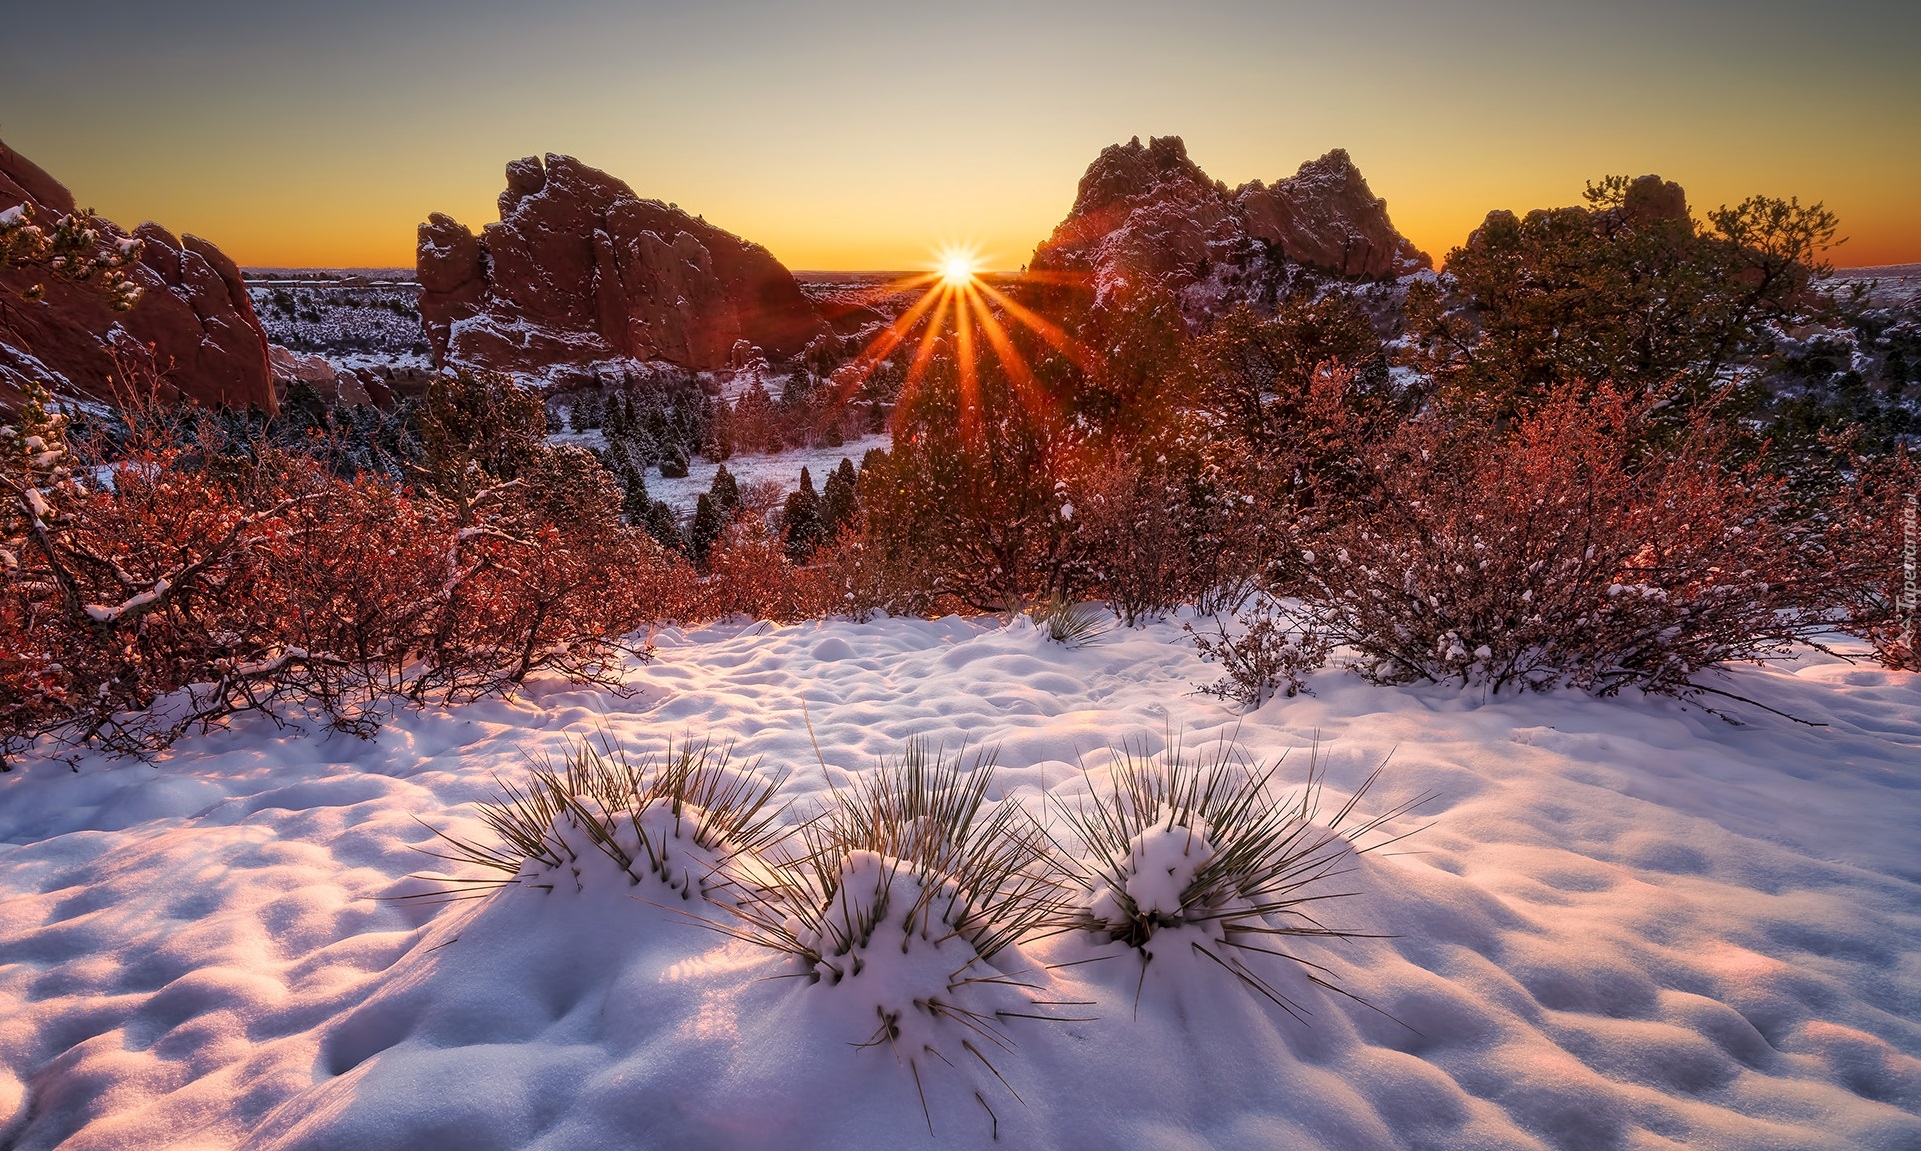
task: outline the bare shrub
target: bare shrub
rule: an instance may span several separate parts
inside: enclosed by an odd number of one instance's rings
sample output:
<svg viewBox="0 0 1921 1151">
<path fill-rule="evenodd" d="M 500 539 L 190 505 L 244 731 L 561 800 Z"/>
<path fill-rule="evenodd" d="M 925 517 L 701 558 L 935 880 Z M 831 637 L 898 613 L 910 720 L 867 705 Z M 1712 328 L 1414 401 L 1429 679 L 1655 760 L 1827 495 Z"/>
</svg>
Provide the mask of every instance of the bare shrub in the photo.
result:
<svg viewBox="0 0 1921 1151">
<path fill-rule="evenodd" d="M 1221 665 L 1226 674 L 1222 679 L 1197 688 L 1202 693 L 1256 708 L 1278 693 L 1290 698 L 1306 690 L 1305 675 L 1325 665 L 1332 645 L 1311 625 L 1281 610 L 1267 597 L 1261 596 L 1236 615 L 1239 633 L 1232 633 L 1217 617 L 1214 623 L 1216 635 L 1210 638 L 1189 624 L 1184 626 L 1204 659 Z"/>
<path fill-rule="evenodd" d="M 1124 454 L 1116 450 L 1079 469 L 1070 483 L 1077 548 L 1104 600 L 1126 627 L 1162 617 L 1196 593 L 1202 565 L 1197 563 L 1196 550 L 1206 545 L 1180 485 L 1166 475 L 1151 476 Z"/>
<path fill-rule="evenodd" d="M 1907 451 L 1879 459 L 1855 459 L 1851 476 L 1836 495 L 1833 516 L 1838 536 L 1835 552 L 1836 579 L 1845 614 L 1841 629 L 1868 640 L 1877 659 L 1886 667 L 1921 672 L 1921 606 L 1916 593 L 1916 549 L 1921 547 L 1921 470 Z"/>
<path fill-rule="evenodd" d="M 1650 422 L 1660 400 L 1603 388 L 1582 398 L 1570 387 L 1512 426 L 1432 415 L 1409 424 L 1364 453 L 1361 495 L 1298 520 L 1300 620 L 1358 654 L 1361 673 L 1379 681 L 1460 681 L 1498 688 L 1570 685 L 1606 695 L 1629 685 L 1658 693 L 1704 690 L 1690 678 L 1712 664 L 1784 655 L 1791 645 L 1831 625 L 1836 595 L 1829 522 L 1787 514 L 1787 483 L 1753 459 L 1736 463 L 1726 428 L 1699 414 L 1652 451 Z"/>
</svg>

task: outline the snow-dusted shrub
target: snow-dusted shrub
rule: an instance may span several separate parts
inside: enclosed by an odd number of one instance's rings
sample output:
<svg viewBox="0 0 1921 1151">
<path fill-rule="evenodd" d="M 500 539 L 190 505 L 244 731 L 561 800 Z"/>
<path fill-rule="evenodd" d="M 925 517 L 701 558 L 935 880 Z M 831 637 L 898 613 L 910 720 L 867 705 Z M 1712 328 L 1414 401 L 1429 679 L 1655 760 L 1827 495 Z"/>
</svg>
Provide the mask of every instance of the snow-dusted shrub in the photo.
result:
<svg viewBox="0 0 1921 1151">
<path fill-rule="evenodd" d="M 85 283 L 99 293 L 114 311 L 130 311 L 145 291 L 127 270 L 141 258 L 145 241 L 121 234 L 113 225 L 89 213 L 66 213 L 49 222 L 36 221 L 33 203 L 16 204 L 0 212 L 0 269 L 17 268 L 44 270 L 65 281 Z M 34 284 L 23 293 L 28 300 L 36 300 L 44 294 L 44 284 Z"/>
<path fill-rule="evenodd" d="M 131 439 L 113 467 L 110 488 L 73 464 L 58 419 L 32 403 L 15 438 L 33 458 L 11 454 L 0 477 L 1 493 L 0 649 L 10 653 L 0 667 L 0 751 L 51 730 L 75 742 L 101 741 L 116 751 L 139 751 L 163 744 L 196 719 L 281 703 L 312 661 L 276 642 L 285 616 L 270 568 L 285 539 L 284 517 L 299 504 L 325 494 L 328 478 L 316 465 L 267 455 L 246 461 L 221 457 L 212 424 L 195 434 L 159 421 L 152 407 L 138 410 Z M 203 686 L 169 715 L 152 711 L 163 698 L 190 685 Z"/>
<path fill-rule="evenodd" d="M 784 833 L 772 798 L 780 783 L 734 765 L 727 750 L 689 742 L 669 746 L 662 755 L 634 761 L 604 738 L 599 746 L 583 739 L 558 766 L 551 762 L 535 767 L 525 788 L 502 782 L 502 797 L 481 805 L 481 818 L 496 833 L 497 842 L 486 843 L 440 834 L 451 850 L 440 858 L 483 867 L 496 875 L 464 883 L 482 895 L 512 884 L 544 890 L 579 890 L 610 867 L 628 886 L 655 882 L 687 901 L 729 884 L 717 874 L 728 861 L 748 858 Z"/>
<path fill-rule="evenodd" d="M 1429 413 L 1364 451 L 1360 486 L 1294 523 L 1303 561 L 1290 589 L 1305 603 L 1298 617 L 1358 656 L 1357 669 L 1378 681 L 1458 681 L 1501 688 L 1570 685 L 1605 694 L 1630 686 L 1656 692 L 1689 692 L 1700 669 L 1728 661 L 1765 659 L 1832 623 L 1836 597 L 1832 521 L 1790 513 L 1788 484 L 1752 458 L 1737 460 L 1727 428 L 1700 414 L 1656 443 L 1656 396 L 1565 388 L 1513 425 Z"/>
<path fill-rule="evenodd" d="M 1234 616 L 1239 630 L 1233 632 L 1217 618 L 1214 637 L 1207 636 L 1189 624 L 1184 626 L 1204 659 L 1221 665 L 1226 674 L 1221 679 L 1198 688 L 1200 692 L 1256 708 L 1279 692 L 1291 698 L 1305 689 L 1305 675 L 1325 665 L 1331 645 L 1311 626 L 1278 610 L 1271 599 L 1260 595 Z"/>
<path fill-rule="evenodd" d="M 1292 937 L 1354 938 L 1354 934 L 1323 925 L 1317 909 L 1329 900 L 1349 896 L 1327 882 L 1351 869 L 1356 853 L 1385 845 L 1379 842 L 1358 849 L 1354 843 L 1415 805 L 1410 804 L 1344 827 L 1374 780 L 1372 776 L 1324 822 L 1317 762 L 1311 762 L 1299 792 L 1285 800 L 1272 793 L 1276 767 L 1249 764 L 1232 747 L 1207 760 L 1191 759 L 1176 745 L 1157 757 L 1138 749 L 1118 749 L 1106 791 L 1063 811 L 1081 842 L 1081 892 L 1071 922 L 1101 940 L 1124 944 L 1139 953 L 1143 984 L 1152 961 L 1161 960 L 1158 970 L 1179 966 L 1190 954 L 1232 975 L 1297 1018 L 1303 1006 L 1272 978 L 1255 970 L 1256 955 L 1289 960 L 1295 974 L 1330 989 L 1311 963 L 1276 949 Z"/>
<path fill-rule="evenodd" d="M 828 614 L 864 621 L 882 613 L 906 616 L 938 616 L 948 602 L 932 590 L 913 565 L 900 563 L 882 542 L 871 539 L 863 531 L 848 531 L 816 553 L 816 568 L 827 582 L 834 600 Z"/>
<path fill-rule="evenodd" d="M 1854 461 L 1853 476 L 1841 489 L 1833 518 L 1838 529 L 1837 582 L 1846 613 L 1841 629 L 1869 640 L 1877 657 L 1885 666 L 1921 672 L 1921 529 L 1921 469 L 1910 454 L 1900 450 L 1888 458 Z"/>
<path fill-rule="evenodd" d="M 1004 1028 L 1012 1017 L 1042 1018 L 1019 975 L 1030 967 L 1015 954 L 1019 940 L 1063 920 L 1059 867 L 1046 834 L 1016 803 L 986 803 L 994 772 L 991 759 L 948 756 L 915 741 L 895 762 L 882 764 L 839 790 L 832 806 L 799 828 L 800 847 L 773 861 L 777 882 L 761 875 L 737 884 L 724 907 L 736 921 L 719 929 L 793 957 L 797 974 L 832 998 L 864 1046 L 885 1047 L 908 1067 L 918 1087 L 930 1057 L 950 1066 L 977 1061 L 1000 1079 L 984 1048 L 1010 1047 Z"/>
<path fill-rule="evenodd" d="M 838 609 L 840 600 L 829 574 L 817 568 L 796 565 L 790 557 L 783 541 L 750 522 L 734 523 L 715 544 L 708 558 L 708 573 L 698 588 L 698 601 L 691 615 L 701 618 L 713 618 L 736 614 L 779 622 L 818 618 Z"/>
<path fill-rule="evenodd" d="M 1146 470 L 1123 452 L 1114 451 L 1076 469 L 1068 485 L 1076 522 L 1075 548 L 1101 596 L 1126 627 L 1161 617 L 1201 592 L 1210 570 L 1204 556 L 1219 551 L 1184 485 L 1164 468 Z"/>
<path fill-rule="evenodd" d="M 640 532 L 619 525 L 619 492 L 591 458 L 492 426 L 474 442 L 443 434 L 430 447 L 427 488 L 407 490 L 381 478 L 339 478 L 312 455 L 288 451 L 262 437 L 237 441 L 224 421 L 130 396 L 124 412 L 129 431 L 111 458 L 71 467 L 58 419 L 34 404 L 6 438 L 10 447 L 0 465 L 0 652 L 0 750 L 46 735 L 132 754 L 155 751 L 188 730 L 250 710 L 283 716 L 312 709 L 332 723 L 365 733 L 393 705 L 436 699 L 459 700 L 510 689 L 538 670 L 610 684 L 629 649 L 623 637 L 662 612 L 676 566 Z"/>
</svg>

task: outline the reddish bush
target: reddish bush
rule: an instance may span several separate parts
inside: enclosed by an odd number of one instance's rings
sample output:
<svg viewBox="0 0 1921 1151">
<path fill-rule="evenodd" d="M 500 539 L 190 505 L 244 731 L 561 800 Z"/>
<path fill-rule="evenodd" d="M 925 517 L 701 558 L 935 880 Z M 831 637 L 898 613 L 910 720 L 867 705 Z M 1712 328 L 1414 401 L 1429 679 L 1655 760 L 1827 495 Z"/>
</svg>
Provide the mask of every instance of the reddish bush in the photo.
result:
<svg viewBox="0 0 1921 1151">
<path fill-rule="evenodd" d="M 711 555 L 708 577 L 702 581 L 698 606 L 692 614 L 705 619 L 740 613 L 755 619 L 789 622 L 820 617 L 841 609 L 841 593 L 827 570 L 817 567 L 800 567 L 791 562 L 782 541 L 749 525 L 736 524 L 726 533 Z"/>
<path fill-rule="evenodd" d="M 211 432 L 196 437 L 154 419 L 150 408 L 135 413 L 133 438 L 111 470 L 111 487 L 63 468 L 36 474 L 9 464 L 4 479 L 9 504 L 6 633 L 0 649 L 23 653 L 0 686 L 1 740 L 14 744 L 51 729 L 81 741 L 101 740 L 118 750 L 141 750 L 168 740 L 193 719 L 252 704 L 269 708 L 285 694 L 284 681 L 301 657 L 280 651 L 275 634 L 284 616 L 284 593 L 274 585 L 273 558 L 285 543 L 284 517 L 295 507 L 320 495 L 328 481 L 316 464 L 223 455 Z M 64 457 L 56 423 L 43 419 L 31 438 Z M 192 684 L 199 689 L 175 705 L 184 715 L 156 715 L 157 701 Z"/>
<path fill-rule="evenodd" d="M 1754 462 L 1731 465 L 1726 432 L 1697 417 L 1657 451 L 1643 451 L 1656 401 L 1604 388 L 1583 401 L 1564 388 L 1535 414 L 1509 427 L 1431 416 L 1413 422 L 1363 454 L 1364 488 L 1339 511 L 1306 515 L 1295 526 L 1303 551 L 1299 588 L 1308 622 L 1361 656 L 1361 672 L 1382 681 L 1455 680 L 1504 688 L 1567 684 L 1606 694 L 1627 687 L 1686 693 L 1696 672 L 1712 664 L 1781 655 L 1791 643 L 1831 625 L 1836 598 L 1832 524 L 1787 514 L 1786 483 Z"/>
<path fill-rule="evenodd" d="M 440 471 L 459 477 L 456 487 L 412 490 L 369 478 L 340 480 L 311 458 L 222 437 L 217 422 L 137 403 L 127 413 L 133 434 L 110 465 L 69 472 L 57 420 L 33 408 L 4 437 L 0 531 L 0 748 L 17 748 L 43 734 L 133 754 L 156 750 L 192 727 L 217 723 L 238 712 L 311 707 L 337 725 L 365 732 L 397 701 L 462 700 L 509 689 L 543 668 L 582 681 L 613 683 L 631 631 L 686 604 L 680 569 L 643 533 L 619 524 L 619 490 L 589 456 L 532 445 L 511 463 L 517 477 L 505 481 L 476 464 Z"/>
<path fill-rule="evenodd" d="M 1878 659 L 1887 667 L 1921 672 L 1921 559 L 1921 470 L 1909 454 L 1903 452 L 1878 460 L 1855 460 L 1852 475 L 1840 490 L 1832 517 L 1837 528 L 1836 583 L 1846 615 L 1841 629 L 1869 640 Z"/>
<path fill-rule="evenodd" d="M 1100 595 L 1127 627 L 1160 617 L 1202 592 L 1211 565 L 1206 562 L 1207 534 L 1184 486 L 1164 469 L 1146 469 L 1117 450 L 1077 470 L 1069 482 L 1075 547 Z"/>
</svg>

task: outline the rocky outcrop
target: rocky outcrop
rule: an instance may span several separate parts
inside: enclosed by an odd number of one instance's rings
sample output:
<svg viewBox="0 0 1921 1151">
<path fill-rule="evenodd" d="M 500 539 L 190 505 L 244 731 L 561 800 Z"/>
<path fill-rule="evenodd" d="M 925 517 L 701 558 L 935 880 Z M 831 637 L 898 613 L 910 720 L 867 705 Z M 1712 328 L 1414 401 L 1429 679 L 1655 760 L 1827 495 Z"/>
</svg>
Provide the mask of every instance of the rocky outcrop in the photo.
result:
<svg viewBox="0 0 1921 1151">
<path fill-rule="evenodd" d="M 1345 151 L 1337 150 L 1302 165 L 1296 175 L 1267 186 L 1258 181 L 1233 189 L 1208 177 L 1188 156 L 1180 137 L 1162 137 L 1106 147 L 1084 175 L 1071 213 L 1037 249 L 1029 268 L 1046 279 L 1083 277 L 1092 282 L 1098 303 L 1119 290 L 1151 281 L 1179 296 L 1189 320 L 1199 323 L 1240 303 L 1268 304 L 1303 268 L 1322 275 L 1377 280 L 1394 278 L 1432 267 L 1432 261 L 1393 228 L 1383 200 L 1375 197 Z"/>
<path fill-rule="evenodd" d="M 638 197 L 626 184 L 569 156 L 520 159 L 508 164 L 498 223 L 487 224 L 480 235 L 438 212 L 420 226 L 417 259 L 421 313 L 437 366 L 466 366 L 544 376 L 557 382 L 616 374 L 653 360 L 698 370 L 725 368 L 735 342 L 743 340 L 781 357 L 797 354 L 828 325 L 788 272 L 770 253 L 671 205 Z"/>
<path fill-rule="evenodd" d="M 286 390 L 297 384 L 304 384 L 313 389 L 315 394 L 327 402 L 353 404 L 374 403 L 374 397 L 365 384 L 354 371 L 336 365 L 321 355 L 299 353 L 277 344 L 269 344 L 269 360 L 277 390 L 284 401 Z"/>
<path fill-rule="evenodd" d="M 153 364 L 167 392 L 207 404 L 276 411 L 265 337 L 235 263 L 211 243 L 193 235 L 178 237 L 157 224 L 147 222 L 130 233 L 145 242 L 142 257 L 130 274 L 144 292 L 131 311 L 114 312 L 103 295 L 88 285 L 67 282 L 43 268 L 0 269 L 0 407 L 11 403 L 25 382 L 38 379 L 64 394 L 104 399 L 112 396 L 116 354 Z M 0 212 L 28 202 L 35 220 L 48 225 L 76 209 L 73 194 L 45 171 L 0 143 Z M 28 303 L 21 294 L 34 285 L 45 285 L 44 298 Z M 110 224 L 103 224 L 106 243 L 128 234 Z"/>
<path fill-rule="evenodd" d="M 1432 267 L 1432 261 L 1395 230 L 1387 214 L 1385 200 L 1373 196 L 1365 180 L 1344 149 L 1335 149 L 1318 159 L 1302 164 L 1296 175 L 1266 187 L 1256 180 L 1233 193 L 1252 236 L 1277 245 L 1289 259 L 1336 275 L 1382 279 L 1396 277 Z"/>
</svg>

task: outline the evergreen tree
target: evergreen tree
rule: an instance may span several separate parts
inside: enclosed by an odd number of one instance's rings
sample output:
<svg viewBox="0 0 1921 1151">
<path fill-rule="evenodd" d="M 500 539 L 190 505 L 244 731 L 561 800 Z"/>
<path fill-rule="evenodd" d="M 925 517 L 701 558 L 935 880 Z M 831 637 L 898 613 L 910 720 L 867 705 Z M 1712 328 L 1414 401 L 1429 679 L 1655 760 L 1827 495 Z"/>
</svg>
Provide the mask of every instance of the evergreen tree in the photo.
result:
<svg viewBox="0 0 1921 1151">
<path fill-rule="evenodd" d="M 705 568 L 712 549 L 724 530 L 725 522 L 722 513 L 717 509 L 715 501 L 709 494 L 703 493 L 698 497 L 695 511 L 688 534 L 691 553 L 696 564 Z"/>
<path fill-rule="evenodd" d="M 702 442 L 702 453 L 712 460 L 724 461 L 732 457 L 735 446 L 735 422 L 733 408 L 723 400 L 713 405 Z"/>
<path fill-rule="evenodd" d="M 1811 290 L 1832 272 L 1820 253 L 1834 244 L 1836 217 L 1822 206 L 1758 197 L 1707 213 L 1705 225 L 1692 218 L 1680 187 L 1648 175 L 1634 180 L 1612 175 L 1586 189 L 1586 206 L 1533 211 L 1522 217 L 1502 210 L 1490 214 L 1468 243 L 1448 254 L 1443 281 L 1415 284 L 1406 305 L 1417 364 L 1439 382 L 1443 400 L 1487 402 L 1498 415 L 1528 412 L 1560 386 L 1679 387 L 1670 416 L 1716 394 L 1727 380 L 1725 371 L 1764 351 L 1774 330 L 1814 318 L 1820 294 Z"/>
<path fill-rule="evenodd" d="M 596 391 L 584 391 L 577 394 L 570 410 L 570 421 L 575 431 L 581 432 L 603 428 L 604 423 L 604 405 L 601 395 Z"/>
<path fill-rule="evenodd" d="M 794 563 L 805 563 L 811 556 L 822 538 L 821 502 L 812 482 L 808 469 L 803 467 L 798 488 L 787 496 L 783 511 L 783 527 L 787 555 Z"/>
<path fill-rule="evenodd" d="M 605 410 L 605 431 L 608 439 L 625 439 L 632 429 L 633 425 L 626 402 L 620 393 L 615 393 L 610 397 Z"/>
<path fill-rule="evenodd" d="M 646 515 L 645 525 L 649 533 L 660 543 L 671 551 L 682 552 L 686 551 L 686 541 L 680 530 L 677 519 L 671 507 L 664 501 L 656 500 L 650 506 Z"/>
<path fill-rule="evenodd" d="M 659 465 L 660 474 L 665 478 L 683 478 L 687 476 L 689 469 L 688 455 L 685 447 L 679 440 L 673 440 L 663 444 L 663 452 Z"/>
<path fill-rule="evenodd" d="M 823 489 L 821 517 L 822 523 L 822 539 L 830 542 L 838 538 L 842 532 L 855 526 L 858 518 L 857 485 L 856 473 L 851 459 L 844 457 L 837 469 L 828 476 Z"/>
<path fill-rule="evenodd" d="M 740 505 L 740 494 L 736 479 L 726 468 L 723 462 L 718 468 L 713 478 L 709 491 L 717 510 L 724 517 L 731 517 Z"/>
<path fill-rule="evenodd" d="M 638 468 L 627 467 L 616 470 L 623 488 L 622 515 L 630 525 L 640 526 L 648 524 L 653 502 L 645 484 L 644 473 Z"/>
</svg>

